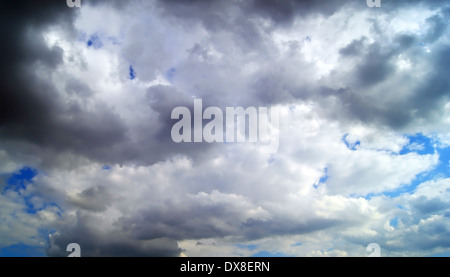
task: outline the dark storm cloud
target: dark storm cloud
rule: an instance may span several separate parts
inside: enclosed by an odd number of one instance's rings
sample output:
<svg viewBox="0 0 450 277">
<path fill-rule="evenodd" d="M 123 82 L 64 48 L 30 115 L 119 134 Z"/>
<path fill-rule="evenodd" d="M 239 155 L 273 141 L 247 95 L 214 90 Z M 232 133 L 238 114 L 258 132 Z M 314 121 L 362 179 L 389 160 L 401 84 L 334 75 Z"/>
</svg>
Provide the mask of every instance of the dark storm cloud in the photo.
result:
<svg viewBox="0 0 450 277">
<path fill-rule="evenodd" d="M 252 90 L 254 94 L 254 98 L 247 100 L 249 102 L 257 103 L 264 106 L 282 103 L 284 104 L 286 103 L 295 102 L 296 99 L 307 100 L 312 94 L 311 88 L 303 87 L 299 87 L 291 83 L 291 78 L 284 74 L 280 74 L 272 72 L 262 72 L 258 78 L 252 85 Z"/>
<path fill-rule="evenodd" d="M 71 23 L 73 17 L 72 12 L 64 5 L 53 3 L 43 4 L 36 1 L 9 1 L 2 4 L 0 20 L 1 27 L 0 34 L 4 42 L 0 46 L 0 51 L 5 57 L 0 66 L 0 73 L 3 77 L 0 92 L 0 127 L 3 132 L 5 128 L 10 127 L 9 133 L 15 131 L 19 133 L 30 126 L 37 125 L 42 121 L 48 121 L 52 107 L 52 88 L 47 84 L 39 82 L 33 75 L 31 67 L 35 62 L 39 62 L 49 69 L 54 69 L 62 60 L 62 49 L 56 47 L 48 49 L 39 33 L 45 26 L 56 21 L 62 22 L 66 20 Z"/>
<path fill-rule="evenodd" d="M 127 130 L 119 116 L 103 103 L 96 103 L 93 110 L 86 111 L 87 99 L 97 93 L 81 80 L 73 76 L 67 76 L 65 84 L 65 92 L 81 101 L 65 101 L 50 82 L 38 77 L 37 73 L 54 71 L 62 62 L 63 50 L 58 47 L 48 48 L 41 33 L 49 26 L 58 25 L 65 29 L 67 35 L 72 36 L 72 26 L 75 10 L 67 7 L 65 1 L 8 1 L 1 4 L 0 19 L 2 42 L 0 49 L 4 58 L 0 66 L 0 73 L 3 77 L 0 92 L 0 138 L 4 149 L 19 159 L 30 162 L 36 157 L 42 160 L 44 166 L 62 165 L 60 155 L 67 151 L 97 160 L 121 163 L 128 160 L 136 160 L 154 162 L 160 160 L 163 151 L 156 153 L 152 150 L 162 148 L 144 135 L 140 145 L 146 149 L 142 153 L 140 147 L 128 141 L 126 136 Z M 67 256 L 66 247 L 68 243 L 76 242 L 82 245 L 82 256 L 176 256 L 180 253 L 176 241 L 165 239 L 142 241 L 130 240 L 122 234 L 94 229 L 95 221 L 87 215 L 80 216 L 76 223 L 57 227 L 58 233 L 54 234 L 48 254 L 52 256 Z M 83 191 L 68 200 L 64 205 L 98 213 L 104 211 L 111 204 L 112 196 L 103 186 L 97 186 Z M 155 101 L 156 108 L 160 101 Z M 53 196 L 54 192 L 45 193 Z"/>
<path fill-rule="evenodd" d="M 138 131 L 138 143 L 131 141 L 128 135 L 129 130 L 119 115 L 106 104 L 101 102 L 94 103 L 94 109 L 87 109 L 89 98 L 97 93 L 84 82 L 74 76 L 68 76 L 65 80 L 65 94 L 77 97 L 78 101 L 72 100 L 68 101 L 61 95 L 50 81 L 37 76 L 39 72 L 52 72 L 62 63 L 63 49 L 56 47 L 48 48 L 41 33 L 51 26 L 59 26 L 65 29 L 67 34 L 73 40 L 77 38 L 72 25 L 77 10 L 68 8 L 65 1 L 41 2 L 36 1 L 8 2 L 2 8 L 0 20 L 2 26 L 1 35 L 6 43 L 1 43 L 0 48 L 5 58 L 0 66 L 0 74 L 7 77 L 3 79 L 0 92 L 0 138 L 11 146 L 16 145 L 24 151 L 29 150 L 31 155 L 40 156 L 45 164 L 51 164 L 53 158 L 47 154 L 67 151 L 106 163 L 119 163 L 132 162 L 149 164 L 159 161 L 174 153 L 193 152 L 202 146 L 191 147 L 186 145 L 177 145 L 170 139 L 170 129 L 174 122 L 170 120 L 170 111 L 181 102 L 175 99 L 181 95 L 175 93 L 170 96 L 154 93 L 155 97 L 162 96 L 158 99 L 149 99 L 149 107 L 159 111 L 162 118 L 161 122 L 146 122 Z M 109 4 L 121 9 L 123 1 L 117 1 L 111 4 L 108 0 Z M 39 147 L 24 147 L 30 143 Z M 169 102 L 168 97 L 172 97 L 173 103 Z M 100 5 L 100 2 L 90 4 Z M 157 143 L 163 141 L 163 145 Z"/>
<path fill-rule="evenodd" d="M 440 38 L 447 35 L 448 15 L 448 3 L 444 1 L 420 1 L 413 4 L 425 7 L 441 8 L 441 12 L 427 19 L 427 29 L 424 36 L 398 33 L 389 49 L 382 40 L 387 35 L 376 19 L 372 19 L 372 30 L 377 33 L 380 41 L 369 43 L 365 37 L 354 41 L 339 51 L 343 58 L 355 58 L 359 60 L 354 70 L 350 72 L 347 87 L 325 89 L 329 91 L 336 90 L 334 94 L 346 109 L 332 112 L 342 114 L 337 117 L 344 121 L 344 114 L 349 115 L 351 121 L 357 120 L 371 124 L 381 124 L 395 129 L 404 128 L 413 123 L 419 118 L 428 121 L 436 120 L 443 107 L 449 88 L 445 73 L 450 65 L 443 59 L 432 72 L 425 77 L 417 88 L 413 88 L 414 94 L 387 101 L 379 96 L 367 94 L 367 90 L 380 84 L 398 77 L 394 60 L 401 54 L 414 60 L 424 60 L 429 58 L 423 56 L 418 45 L 436 42 Z M 335 1 L 331 3 L 327 1 L 251 1 L 242 6 L 241 11 L 225 12 L 223 1 L 215 5 L 204 1 L 197 1 L 191 5 L 178 1 L 161 1 L 160 3 L 170 15 L 195 21 L 199 20 L 208 30 L 232 30 L 236 28 L 229 22 L 239 22 L 231 18 L 249 14 L 248 18 L 267 18 L 281 26 L 288 25 L 297 17 L 306 17 L 320 14 L 328 17 L 340 9 L 350 8 L 354 11 L 360 9 L 368 10 L 365 1 Z M 267 105 L 293 102 L 297 100 L 314 99 L 323 104 L 325 109 L 329 109 L 327 100 L 321 99 L 324 86 L 316 87 L 299 86 L 293 82 L 294 78 L 287 77 L 285 68 L 280 66 L 280 70 L 260 71 L 252 87 L 253 94 L 246 94 L 242 99 L 247 103 L 255 103 Z M 383 1 L 383 9 L 372 9 L 373 14 L 377 15 L 380 11 L 395 16 L 394 12 L 411 5 L 411 1 Z M 252 31 L 255 35 L 248 35 L 247 31 L 255 29 L 251 20 L 245 20 L 245 24 L 237 24 L 245 35 L 239 36 L 239 32 L 233 31 L 238 37 L 237 42 L 249 37 L 253 41 L 261 41 L 262 36 Z M 430 55 L 433 62 L 436 57 L 446 57 L 446 45 L 437 45 Z M 265 52 L 264 43 L 256 43 L 260 45 L 255 51 Z M 241 45 L 242 49 L 253 49 L 249 44 Z M 432 62 L 428 66 L 435 67 Z"/>
<path fill-rule="evenodd" d="M 250 4 L 247 8 L 250 13 L 253 13 L 266 18 L 270 18 L 275 24 L 290 24 L 298 16 L 302 17 L 322 15 L 329 16 L 345 6 L 352 4 L 361 4 L 361 3 L 343 0 L 331 1 L 298 0 L 279 1 L 261 0 L 250 1 Z"/>
<path fill-rule="evenodd" d="M 402 49 L 406 49 L 414 45 L 414 43 L 417 43 L 417 40 L 415 36 L 411 35 L 403 34 L 405 35 L 399 35 L 396 39 L 396 40 Z"/>
<path fill-rule="evenodd" d="M 102 186 L 98 186 L 86 189 L 80 193 L 68 200 L 69 203 L 74 205 L 77 207 L 87 210 L 97 212 L 105 211 L 110 204 L 112 199 L 112 197 L 108 191 Z"/>
<path fill-rule="evenodd" d="M 261 35 L 256 24 L 252 21 L 252 17 L 248 16 L 248 12 L 245 9 L 246 2 L 241 5 L 222 0 L 218 1 L 192 1 L 188 2 L 175 0 L 176 1 L 158 1 L 159 6 L 163 8 L 165 14 L 175 18 L 177 21 L 186 26 L 195 25 L 199 23 L 210 32 L 217 32 L 222 31 L 226 32 L 234 37 L 233 42 L 233 47 L 238 47 L 247 51 L 251 51 L 251 49 L 258 51 L 262 50 L 261 45 L 263 44 Z"/>
<path fill-rule="evenodd" d="M 433 121 L 438 120 L 443 112 L 446 103 L 449 99 L 450 93 L 450 81 L 448 77 L 448 71 L 450 68 L 450 45 L 445 45 L 445 46 L 433 52 L 433 56 L 432 59 L 434 68 L 426 77 L 423 83 L 415 89 L 414 97 L 412 99 L 411 105 L 418 111 L 416 116 L 420 118 L 428 119 Z"/>
<path fill-rule="evenodd" d="M 87 98 L 87 97 L 91 96 L 95 93 L 88 85 L 84 83 L 80 80 L 74 77 L 72 78 L 68 78 L 65 89 L 69 95 L 70 94 L 80 95 L 81 100 L 85 97 Z"/>
<path fill-rule="evenodd" d="M 445 209 L 449 208 L 449 204 L 447 202 L 443 202 L 441 199 L 436 197 L 432 199 L 429 199 L 425 196 L 421 196 L 416 199 L 414 199 L 410 201 L 410 205 L 411 205 L 420 212 L 424 214 L 434 213 L 445 210 Z"/>
<path fill-rule="evenodd" d="M 420 36 L 408 34 L 397 34 L 393 40 L 395 44 L 390 47 L 383 47 L 380 42 L 368 43 L 365 38 L 355 40 L 339 51 L 344 60 L 356 58 L 360 61 L 350 75 L 354 78 L 353 85 L 350 78 L 348 87 L 339 89 L 344 92 L 334 94 L 346 109 L 343 114 L 348 113 L 354 119 L 371 124 L 381 124 L 395 129 L 404 128 L 419 120 L 425 120 L 425 122 L 433 122 L 439 119 L 442 113 L 450 91 L 450 83 L 446 72 L 450 67 L 449 52 L 450 46 L 444 43 L 440 43 L 433 47 L 431 53 L 426 53 L 422 46 L 435 41 L 442 37 L 448 36 L 448 31 L 444 22 L 448 22 L 449 18 L 442 12 L 438 15 L 434 15 L 426 20 L 430 24 L 424 36 Z M 403 96 L 392 97 L 389 101 L 379 97 L 378 93 L 370 95 L 367 90 L 388 80 L 395 80 L 400 74 L 394 66 L 395 59 L 400 55 L 408 58 L 414 63 L 425 62 L 430 70 L 422 79 L 413 81 L 420 83 L 414 87 L 410 87 L 410 83 L 398 84 L 409 88 L 410 93 Z"/>
<path fill-rule="evenodd" d="M 176 205 L 167 201 L 165 204 L 139 213 L 133 217 L 123 217 L 116 223 L 133 238 L 140 239 L 170 238 L 177 240 L 189 239 L 216 238 L 231 236 L 253 240 L 278 235 L 306 234 L 318 230 L 322 230 L 342 224 L 341 220 L 318 218 L 314 218 L 304 219 L 310 216 L 306 211 L 302 220 L 297 218 L 277 216 L 277 217 L 269 220 L 255 218 L 243 215 L 249 211 L 238 204 L 224 203 L 216 203 L 205 206 L 199 203 L 189 201 L 185 201 L 182 205 Z"/>
<path fill-rule="evenodd" d="M 133 257 L 156 256 L 160 257 L 173 256 L 178 256 L 181 250 L 175 240 L 164 238 L 149 240 L 145 240 L 131 239 L 127 234 L 117 230 L 103 230 L 98 228 L 98 219 L 87 213 L 82 212 L 78 212 L 76 219 L 71 219 L 63 225 L 59 226 L 58 231 L 50 236 L 50 246 L 46 253 L 50 256 L 62 257 L 70 254 L 66 250 L 67 245 L 71 243 L 79 243 L 81 250 L 81 256 L 86 257 L 99 257 L 103 256 L 110 257 L 114 256 L 123 257 Z"/>
<path fill-rule="evenodd" d="M 146 97 L 148 108 L 158 113 L 158 117 L 157 122 L 143 122 L 143 126 L 136 128 L 137 139 L 137 143 L 126 147 L 133 152 L 134 156 L 129 159 L 138 163 L 151 164 L 170 157 L 171 155 L 180 154 L 184 154 L 188 155 L 194 159 L 194 161 L 204 155 L 208 149 L 217 145 L 202 142 L 198 143 L 174 143 L 171 137 L 171 132 L 172 126 L 179 120 L 175 119 L 171 119 L 171 113 L 173 109 L 179 106 L 186 107 L 191 111 L 191 122 L 193 122 L 194 117 L 193 102 L 193 98 L 189 95 L 178 90 L 170 86 L 158 85 L 147 88 Z"/>
<path fill-rule="evenodd" d="M 58 25 L 65 29 L 66 35 L 76 39 L 72 24 L 77 10 L 66 7 L 65 1 L 45 2 L 31 1 L 21 4 L 10 1 L 0 12 L 1 35 L 5 42 L 0 47 L 5 58 L 0 67 L 3 78 L 0 93 L 0 138 L 3 147 L 11 153 L 18 153 L 25 160 L 26 154 L 34 155 L 60 166 L 56 157 L 63 153 L 68 152 L 106 163 L 128 163 L 149 165 L 177 154 L 186 154 L 195 159 L 203 159 L 214 145 L 201 143 L 189 144 L 172 143 L 170 132 L 174 122 L 169 115 L 175 106 L 187 106 L 192 111 L 192 95 L 171 86 L 154 86 L 146 90 L 145 99 L 149 114 L 140 114 L 141 121 L 130 128 L 122 116 L 104 102 L 95 102 L 92 109 L 88 109 L 90 98 L 98 92 L 75 76 L 68 76 L 64 81 L 64 93 L 75 98 L 64 99 L 51 82 L 38 77 L 38 73 L 54 71 L 63 61 L 63 48 L 46 46 L 42 33 L 49 26 Z M 386 125 L 395 128 L 401 128 L 419 119 L 431 120 L 438 117 L 448 99 L 450 84 L 448 77 L 450 46 L 441 43 L 433 47 L 429 63 L 430 70 L 410 94 L 390 100 L 383 99 L 376 93 L 369 94 L 367 91 L 397 75 L 393 60 L 401 53 L 414 60 L 424 58 L 417 43 L 435 43 L 448 34 L 448 10 L 443 10 L 440 15 L 428 18 L 429 28 L 424 36 L 396 33 L 396 47 L 385 49 L 381 40 L 371 43 L 365 38 L 355 40 L 338 51 L 344 61 L 359 60 L 355 67 L 349 70 L 345 87 L 328 87 L 321 84 L 307 85 L 295 81 L 306 77 L 297 73 L 297 68 L 289 66 L 288 58 L 268 69 L 258 69 L 250 82 L 250 90 L 235 103 L 221 90 L 217 93 L 207 90 L 217 85 L 231 86 L 234 80 L 230 74 L 221 74 L 222 65 L 214 66 L 200 65 L 198 71 L 190 64 L 185 70 L 191 72 L 189 82 L 196 83 L 202 71 L 211 73 L 205 82 L 206 89 L 198 94 L 204 99 L 204 106 L 220 106 L 228 104 L 268 105 L 306 100 L 313 100 L 333 117 L 343 121 L 359 120 L 365 123 Z M 48 253 L 53 256 L 68 256 L 65 247 L 74 241 L 82 246 L 82 256 L 176 256 L 181 252 L 175 240 L 190 238 L 194 239 L 232 236 L 256 239 L 275 235 L 302 234 L 338 225 L 341 221 L 316 218 L 303 223 L 291 218 L 279 217 L 271 220 L 243 215 L 249 207 L 222 203 L 204 206 L 194 201 L 179 203 L 169 201 L 136 214 L 119 218 L 113 225 L 113 230 L 100 230 L 96 215 L 107 210 L 114 200 L 113 192 L 109 193 L 105 184 L 93 184 L 92 188 L 85 189 L 66 202 L 79 210 L 74 219 L 57 226 L 58 232 L 53 235 Z M 232 35 L 216 43 L 218 47 L 229 48 L 236 46 L 243 53 L 257 52 L 263 61 L 272 48 L 264 43 L 264 32 L 289 27 L 296 18 L 312 16 L 330 16 L 342 8 L 367 9 L 365 1 L 246 1 L 241 7 L 231 6 L 229 1 L 159 1 L 158 5 L 177 23 L 187 28 L 201 23 L 207 31 L 213 34 L 224 32 Z M 434 211 L 444 208 L 440 202 L 429 203 L 420 199 L 411 205 L 421 212 Z M 198 43 L 188 52 L 205 60 L 209 59 L 207 47 Z M 100 1 L 92 5 L 111 5 L 123 11 L 126 1 Z M 273 24 L 264 31 L 254 22 L 255 18 L 269 19 Z M 407 6 L 410 1 L 383 2 L 386 8 Z M 423 5 L 444 5 L 447 1 L 422 1 Z M 439 232 L 444 227 L 436 223 L 430 232 Z M 158 112 L 158 117 L 152 117 L 151 111 Z M 155 62 L 160 57 L 152 52 Z M 374 28 L 374 32 L 383 32 L 381 28 Z"/>
<path fill-rule="evenodd" d="M 329 17 L 341 9 L 350 7 L 355 10 L 364 9 L 368 8 L 365 0 L 348 1 L 348 0 L 323 1 L 307 0 L 290 0 L 282 1 L 260 0 L 253 0 L 240 3 L 243 15 L 250 17 L 259 17 L 271 20 L 274 25 L 290 25 L 297 17 L 322 16 Z M 178 0 L 170 0 L 168 1 L 159 1 L 160 5 L 166 9 L 169 13 L 177 17 L 196 19 L 200 19 L 205 27 L 212 30 L 229 29 L 229 21 L 226 17 L 225 9 L 230 6 L 230 1 L 213 1 L 215 2 L 200 0 L 187 2 Z M 383 13 L 388 12 L 392 12 L 400 8 L 412 5 L 411 0 L 401 0 L 399 1 L 382 1 Z M 445 0 L 435 0 L 429 1 L 424 0 L 420 1 L 415 1 L 413 5 L 428 5 L 434 7 L 443 6 L 449 3 Z M 244 29 L 248 27 L 249 22 L 245 21 L 248 25 L 240 25 L 240 29 Z M 375 9 L 372 11 L 376 12 L 379 10 Z"/>
<path fill-rule="evenodd" d="M 375 120 L 383 124 L 396 128 L 401 128 L 413 123 L 417 120 L 423 119 L 427 122 L 433 122 L 439 120 L 441 114 L 447 101 L 450 90 L 450 83 L 448 79 L 447 72 L 450 67 L 450 62 L 447 58 L 450 52 L 450 46 L 444 46 L 431 53 L 432 57 L 431 72 L 425 76 L 420 85 L 413 89 L 413 95 L 388 103 L 383 103 L 383 101 L 377 106 L 367 102 L 366 105 L 359 105 L 363 103 L 361 98 L 365 97 L 361 94 L 357 105 L 351 105 L 355 108 L 351 111 L 360 118 L 363 118 L 363 114 L 356 112 L 358 111 L 362 112 L 366 107 L 368 111 L 373 111 L 371 118 L 366 118 L 369 122 Z M 373 74 L 377 75 L 376 69 Z"/>
<path fill-rule="evenodd" d="M 374 44 L 369 47 L 367 55 L 365 55 L 364 59 L 359 66 L 355 69 L 356 76 L 362 88 L 376 84 L 383 81 L 388 77 L 394 72 L 394 67 L 391 63 L 391 57 L 392 53 L 383 54 L 378 44 Z"/>
<path fill-rule="evenodd" d="M 433 43 L 434 42 L 444 34 L 447 28 L 448 14 L 447 15 L 447 20 L 444 20 L 441 16 L 437 15 L 431 17 L 427 19 L 427 22 L 430 26 L 430 30 L 425 37 L 425 41 L 429 43 Z"/>
<path fill-rule="evenodd" d="M 363 37 L 363 38 L 356 40 L 349 44 L 345 47 L 341 49 L 340 49 L 339 53 L 344 56 L 359 56 L 364 46 L 364 42 L 365 42 L 367 38 Z"/>
<path fill-rule="evenodd" d="M 68 151 L 107 163 L 123 163 L 130 162 L 147 164 L 156 162 L 174 153 L 184 153 L 195 156 L 201 146 L 174 144 L 170 138 L 170 129 L 173 123 L 169 116 L 170 111 L 181 102 L 175 99 L 181 95 L 174 93 L 159 93 L 160 88 L 153 88 L 155 100 L 148 107 L 160 112 L 160 121 L 150 122 L 136 130 L 138 142 L 129 140 L 130 131 L 119 114 L 113 111 L 107 104 L 97 103 L 94 110 L 87 111 L 82 100 L 65 102 L 52 83 L 37 77 L 37 71 L 52 71 L 62 62 L 63 50 L 58 47 L 48 48 L 42 36 L 42 31 L 52 25 L 59 25 L 67 30 L 67 35 L 75 37 L 72 25 L 76 11 L 67 7 L 63 1 L 39 4 L 33 0 L 22 4 L 5 4 L 8 8 L 2 10 L 2 37 L 8 42 L 0 46 L 6 58 L 0 68 L 0 73 L 7 77 L 2 84 L 0 110 L 0 136 L 4 140 L 24 141 L 56 151 Z M 439 54 L 437 71 L 428 75 L 414 97 L 401 103 L 383 103 L 379 106 L 373 105 L 372 99 L 365 99 L 363 88 L 375 85 L 388 79 L 394 72 L 392 57 L 413 47 L 416 41 L 434 42 L 447 33 L 448 11 L 427 19 L 430 27 L 424 39 L 402 34 L 396 39 L 402 50 L 395 49 L 385 52 L 377 43 L 369 44 L 363 38 L 355 41 L 339 51 L 343 57 L 362 56 L 362 60 L 352 73 L 356 78 L 357 87 L 335 89 L 352 92 L 339 94 L 344 105 L 349 108 L 348 113 L 363 121 L 381 122 L 395 128 L 407 125 L 413 119 L 410 110 L 419 109 L 418 114 L 426 119 L 440 104 L 448 90 L 448 84 L 444 73 L 449 64 L 441 56 L 447 54 L 445 48 L 435 50 Z M 358 10 L 360 3 L 347 4 L 342 1 L 325 2 L 319 1 L 252 1 L 236 9 L 226 1 L 211 2 L 207 1 L 197 1 L 188 4 L 182 1 L 162 1 L 158 4 L 168 13 L 176 17 L 179 22 L 201 22 L 210 31 L 225 30 L 232 34 L 242 51 L 256 50 L 262 58 L 269 49 L 263 42 L 262 35 L 251 18 L 256 17 L 268 18 L 283 25 L 297 16 L 304 16 L 318 13 L 327 16 L 349 5 Z M 276 71 L 262 71 L 255 79 L 253 89 L 256 93 L 247 93 L 242 98 L 245 103 L 269 105 L 313 98 L 323 90 L 323 85 L 318 88 L 304 87 L 291 83 L 296 78 Z M 67 76 L 65 92 L 83 99 L 96 93 L 86 84 L 72 76 Z M 219 106 L 223 100 L 217 93 L 203 97 Z M 119 9 L 124 9 L 118 1 L 110 4 Z M 279 66 L 280 71 L 292 72 L 290 68 Z M 105 4 L 101 1 L 89 3 L 95 5 Z M 364 2 L 361 8 L 367 8 Z M 434 1 L 435 5 L 442 2 Z"/>
<path fill-rule="evenodd" d="M 352 4 L 352 2 L 344 0 L 332 1 L 297 0 L 279 1 L 273 1 L 259 0 L 239 2 L 219 0 L 221 1 L 205 1 L 201 0 L 188 2 L 176 0 L 158 1 L 159 6 L 162 7 L 166 14 L 176 18 L 179 22 L 186 21 L 193 25 L 200 23 L 208 30 L 212 32 L 224 31 L 234 36 L 233 43 L 244 51 L 250 52 L 253 51 L 262 52 L 266 51 L 264 45 L 263 36 L 260 32 L 261 27 L 266 32 L 274 31 L 274 27 L 285 27 L 291 24 L 296 17 L 302 17 L 320 15 L 329 16 L 342 8 Z M 257 24 L 253 19 L 267 19 L 271 22 L 271 26 L 265 27 Z M 357 5 L 366 7 L 365 2 L 364 5 Z"/>
<path fill-rule="evenodd" d="M 63 50 L 58 47 L 48 48 L 41 33 L 49 26 L 57 25 L 65 29 L 68 36 L 74 36 L 72 24 L 75 14 L 74 10 L 67 7 L 65 1 L 40 2 L 36 1 L 9 1 L 4 4 L 1 12 L 0 21 L 3 27 L 0 34 L 6 43 L 0 44 L 0 49 L 5 58 L 0 66 L 0 74 L 5 77 L 2 81 L 0 93 L 0 137 L 5 141 L 9 140 L 30 142 L 39 146 L 52 148 L 60 151 L 71 150 L 88 155 L 92 148 L 100 157 L 105 151 L 103 147 L 110 147 L 123 138 L 125 129 L 117 116 L 106 107 L 99 104 L 95 112 L 85 112 L 78 103 L 64 104 L 53 85 L 49 81 L 36 77 L 38 72 L 52 72 L 62 61 Z M 77 93 L 84 96 L 93 94 L 88 86 L 69 76 L 66 89 L 70 93 Z"/>
</svg>

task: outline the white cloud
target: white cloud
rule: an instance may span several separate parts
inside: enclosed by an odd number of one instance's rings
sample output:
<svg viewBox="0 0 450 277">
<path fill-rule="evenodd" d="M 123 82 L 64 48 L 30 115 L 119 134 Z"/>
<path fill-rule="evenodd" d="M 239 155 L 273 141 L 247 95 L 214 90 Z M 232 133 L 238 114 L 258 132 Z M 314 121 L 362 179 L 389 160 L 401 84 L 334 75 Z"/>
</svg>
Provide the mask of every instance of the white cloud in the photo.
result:
<svg viewBox="0 0 450 277">
<path fill-rule="evenodd" d="M 39 45 L 35 50 L 21 45 L 23 52 L 36 53 L 13 62 L 30 64 L 28 77 L 13 78 L 22 81 L 21 99 L 33 99 L 32 104 L 17 109 L 15 94 L 8 94 L 8 102 L 19 111 L 0 125 L 0 173 L 11 173 L 26 165 L 38 168 L 40 172 L 25 192 L 40 210 L 34 215 L 27 213 L 24 197 L 11 191 L 0 193 L 1 217 L 0 246 L 19 242 L 39 246 L 38 229 L 44 226 L 53 226 L 58 231 L 50 236 L 49 255 L 65 255 L 65 243 L 78 242 L 86 255 L 175 255 L 246 256 L 264 253 L 298 256 L 365 256 L 367 243 L 379 243 L 385 255 L 425 255 L 448 249 L 448 179 L 426 180 L 413 191 L 390 198 L 381 194 L 406 187 L 418 176 L 434 169 L 439 163 L 439 153 L 420 155 L 416 153 L 398 154 L 409 142 L 404 134 L 421 132 L 433 137 L 437 144 L 448 145 L 448 107 L 445 91 L 449 86 L 441 72 L 449 65 L 439 59 L 447 53 L 446 16 L 437 9 L 402 8 L 401 3 L 391 10 L 379 13 L 353 4 L 319 4 L 305 0 L 305 7 L 318 16 L 307 16 L 302 7 L 288 15 L 283 4 L 250 3 L 246 6 L 236 6 L 220 1 L 210 6 L 200 2 L 190 4 L 132 1 L 126 4 L 86 4 L 73 15 L 73 26 L 44 23 L 27 35 Z M 192 105 L 192 97 L 201 97 L 205 105 L 224 106 L 280 106 L 280 146 L 277 153 L 264 154 L 253 144 L 177 144 L 170 142 L 170 110 L 179 105 Z M 95 35 L 101 43 L 89 46 L 87 41 Z M 129 78 L 130 65 L 137 71 L 135 80 Z M 426 43 L 430 51 L 424 51 L 419 43 Z M 55 203 L 60 208 L 48 207 L 44 203 Z M 420 145 L 409 144 L 410 149 L 420 149 Z M 287 18 L 275 20 L 281 14 Z"/>
</svg>

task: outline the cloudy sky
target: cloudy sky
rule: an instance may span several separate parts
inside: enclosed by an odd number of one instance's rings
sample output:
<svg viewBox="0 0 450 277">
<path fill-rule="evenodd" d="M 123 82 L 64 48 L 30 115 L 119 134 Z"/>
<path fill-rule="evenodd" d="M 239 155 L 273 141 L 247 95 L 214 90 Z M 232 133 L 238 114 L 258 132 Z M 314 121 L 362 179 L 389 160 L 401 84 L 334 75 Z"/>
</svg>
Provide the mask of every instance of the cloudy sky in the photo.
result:
<svg viewBox="0 0 450 277">
<path fill-rule="evenodd" d="M 262 0 L 183 1 L 179 0 L 81 1 L 81 8 L 69 8 L 64 1 L 2 1 L 0 11 L 2 61 L 0 65 L 0 256 L 67 256 L 66 245 L 78 242 L 82 256 L 367 256 L 366 245 L 378 242 L 382 256 L 450 256 L 450 251 L 450 67 L 450 5 L 448 0 L 381 0 L 381 7 L 369 8 L 364 0 L 313 1 L 309 0 L 266 1 Z M 171 111 L 178 106 L 192 107 L 195 99 L 202 99 L 204 106 L 279 108 L 279 147 L 277 152 L 265 153 L 256 143 L 174 143 L 171 137 L 172 126 Z"/>
</svg>

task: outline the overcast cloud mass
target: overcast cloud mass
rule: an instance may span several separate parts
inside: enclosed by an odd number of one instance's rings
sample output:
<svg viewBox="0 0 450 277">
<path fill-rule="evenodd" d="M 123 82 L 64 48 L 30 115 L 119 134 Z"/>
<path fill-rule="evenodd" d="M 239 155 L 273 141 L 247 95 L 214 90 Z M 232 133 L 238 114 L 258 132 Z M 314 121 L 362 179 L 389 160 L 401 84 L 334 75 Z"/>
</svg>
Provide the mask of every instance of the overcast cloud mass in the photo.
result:
<svg viewBox="0 0 450 277">
<path fill-rule="evenodd" d="M 81 0 L 81 8 L 69 8 L 64 0 L 53 1 L 3 1 L 0 7 L 1 62 L 0 112 L 0 256 L 67 256 L 66 245 L 75 242 L 81 246 L 83 256 L 367 256 L 366 247 L 369 243 L 379 243 L 383 256 L 417 256 L 450 255 L 450 22 L 449 0 L 382 0 L 381 8 L 369 8 L 364 0 L 311 1 L 307 0 L 273 1 L 260 0 L 182 1 L 119 1 Z M 204 107 L 276 107 L 280 109 L 279 150 L 268 154 L 252 143 L 176 143 L 171 140 L 172 108 L 185 106 L 192 110 L 195 98 L 202 98 Z"/>
</svg>

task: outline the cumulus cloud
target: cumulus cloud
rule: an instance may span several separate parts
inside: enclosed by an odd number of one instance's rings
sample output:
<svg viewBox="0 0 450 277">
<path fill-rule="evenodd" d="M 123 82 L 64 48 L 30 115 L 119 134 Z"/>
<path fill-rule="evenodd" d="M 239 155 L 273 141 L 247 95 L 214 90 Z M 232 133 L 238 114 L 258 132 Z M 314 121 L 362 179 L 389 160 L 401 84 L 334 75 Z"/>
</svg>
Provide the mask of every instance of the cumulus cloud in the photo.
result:
<svg viewBox="0 0 450 277">
<path fill-rule="evenodd" d="M 382 8 L 368 8 L 365 1 L 213 1 L 85 1 L 79 8 L 68 8 L 64 1 L 41 3 L 34 1 L 8 2 L 0 13 L 1 33 L 6 42 L 0 48 L 6 58 L 0 67 L 3 77 L 0 107 L 0 201 L 2 222 L 8 222 L 0 228 L 0 248 L 21 243 L 45 248 L 49 256 L 67 256 L 66 245 L 75 241 L 81 245 L 83 256 L 176 256 L 180 255 L 243 256 L 365 256 L 367 243 L 377 242 L 386 256 L 430 255 L 449 250 L 448 197 L 450 117 L 448 69 L 449 65 L 449 6 L 447 1 L 382 1 Z M 251 143 L 174 143 L 170 135 L 174 121 L 170 115 L 175 106 L 185 106 L 192 112 L 194 98 L 202 98 L 204 107 L 276 107 L 280 109 L 279 150 L 268 155 Z M 35 168 L 36 176 L 29 177 L 22 168 Z"/>
</svg>

